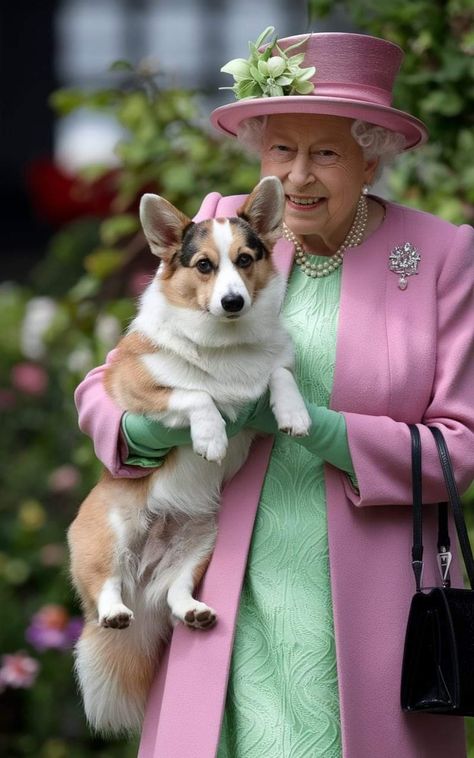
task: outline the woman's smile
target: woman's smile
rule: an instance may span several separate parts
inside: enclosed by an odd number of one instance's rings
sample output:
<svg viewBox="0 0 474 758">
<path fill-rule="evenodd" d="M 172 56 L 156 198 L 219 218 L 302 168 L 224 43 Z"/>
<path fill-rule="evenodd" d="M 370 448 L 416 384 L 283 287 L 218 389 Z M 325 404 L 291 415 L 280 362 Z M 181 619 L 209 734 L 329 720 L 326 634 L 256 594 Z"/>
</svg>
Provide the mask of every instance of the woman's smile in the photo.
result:
<svg viewBox="0 0 474 758">
<path fill-rule="evenodd" d="M 326 198 L 324 197 L 297 196 L 299 195 L 286 194 L 287 207 L 288 207 L 297 211 L 307 212 L 319 207 L 323 204 Z"/>
</svg>

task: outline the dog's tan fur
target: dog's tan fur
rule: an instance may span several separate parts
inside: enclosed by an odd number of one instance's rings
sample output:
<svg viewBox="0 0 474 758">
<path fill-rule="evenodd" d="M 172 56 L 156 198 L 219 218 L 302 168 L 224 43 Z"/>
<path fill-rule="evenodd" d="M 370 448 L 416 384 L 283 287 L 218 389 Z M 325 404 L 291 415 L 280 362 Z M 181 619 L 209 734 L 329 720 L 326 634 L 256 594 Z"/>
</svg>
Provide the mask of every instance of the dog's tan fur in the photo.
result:
<svg viewBox="0 0 474 758">
<path fill-rule="evenodd" d="M 130 333 L 123 337 L 118 344 L 115 361 L 107 367 L 104 378 L 104 384 L 107 391 L 116 402 L 118 406 L 131 412 L 140 414 L 166 411 L 169 399 L 172 390 L 168 387 L 157 386 L 142 361 L 142 357 L 147 354 L 153 353 L 158 349 L 148 339 L 137 333 Z"/>
</svg>

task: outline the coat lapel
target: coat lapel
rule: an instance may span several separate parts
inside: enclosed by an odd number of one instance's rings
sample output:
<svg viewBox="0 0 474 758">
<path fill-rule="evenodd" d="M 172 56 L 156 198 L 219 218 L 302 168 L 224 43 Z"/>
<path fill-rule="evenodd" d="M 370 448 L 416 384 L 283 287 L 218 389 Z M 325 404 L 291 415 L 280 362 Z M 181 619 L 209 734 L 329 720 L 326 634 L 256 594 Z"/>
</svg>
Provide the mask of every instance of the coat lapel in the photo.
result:
<svg viewBox="0 0 474 758">
<path fill-rule="evenodd" d="M 388 275 L 395 276 L 388 271 L 389 245 L 387 241 L 391 236 L 389 228 L 393 222 L 393 214 L 388 205 L 386 221 L 371 236 L 364 244 L 347 252 L 343 264 L 334 380 L 330 406 L 336 410 L 358 413 L 387 414 L 390 392 L 390 377 L 387 339 Z M 377 395 L 373 394 L 377 386 Z"/>
</svg>

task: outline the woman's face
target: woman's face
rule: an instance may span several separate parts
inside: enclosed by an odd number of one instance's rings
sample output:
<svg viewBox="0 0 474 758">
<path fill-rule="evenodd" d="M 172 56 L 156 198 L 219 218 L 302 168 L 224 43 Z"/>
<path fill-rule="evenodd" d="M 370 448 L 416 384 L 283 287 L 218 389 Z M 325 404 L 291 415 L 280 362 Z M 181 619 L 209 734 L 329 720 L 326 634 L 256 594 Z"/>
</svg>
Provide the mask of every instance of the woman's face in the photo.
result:
<svg viewBox="0 0 474 758">
<path fill-rule="evenodd" d="M 313 249 L 324 254 L 334 252 L 344 240 L 353 222 L 356 206 L 364 184 L 371 182 L 377 164 L 377 160 L 367 161 L 350 132 L 352 120 L 334 116 L 302 114 L 269 115 L 264 134 L 261 161 L 261 176 L 275 175 L 281 179 L 286 197 L 285 221 L 294 234 L 303 239 L 307 249 Z"/>
</svg>

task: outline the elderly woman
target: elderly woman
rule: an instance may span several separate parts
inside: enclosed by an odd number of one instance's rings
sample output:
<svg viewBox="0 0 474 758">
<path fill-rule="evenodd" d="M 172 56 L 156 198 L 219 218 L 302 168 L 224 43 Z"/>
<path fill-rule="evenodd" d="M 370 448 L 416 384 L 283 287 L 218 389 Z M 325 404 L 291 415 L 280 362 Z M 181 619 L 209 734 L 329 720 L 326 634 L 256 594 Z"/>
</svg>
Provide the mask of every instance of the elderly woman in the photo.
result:
<svg viewBox="0 0 474 758">
<path fill-rule="evenodd" d="M 399 702 L 403 642 L 409 603 L 414 590 L 410 564 L 411 528 L 411 476 L 409 423 L 419 423 L 423 445 L 424 500 L 434 504 L 445 497 L 442 474 L 428 424 L 438 425 L 446 437 L 460 488 L 467 487 L 474 474 L 474 352 L 472 344 L 473 232 L 468 226 L 458 228 L 428 214 L 398 206 L 369 192 L 386 158 L 421 145 L 427 137 L 423 123 L 391 106 L 392 89 L 403 51 L 387 41 L 363 35 L 326 33 L 281 40 L 264 54 L 254 49 L 252 74 L 247 61 L 234 62 L 226 69 L 237 76 L 234 91 L 251 96 L 215 110 L 212 124 L 260 150 L 262 175 L 278 175 L 286 195 L 284 237 L 275 248 L 277 263 L 289 273 L 283 315 L 295 342 L 298 381 L 314 422 L 309 438 L 297 440 L 276 433 L 272 451 L 268 436 L 256 444 L 248 462 L 224 493 L 217 547 L 202 591 L 219 611 L 219 625 L 206 635 L 176 628 L 168 662 L 163 665 L 151 696 L 140 756 L 219 758 L 361 758 L 384 755 L 388 758 L 459 758 L 465 754 L 462 719 L 402 713 Z M 99 457 L 117 477 L 146 474 L 173 441 L 159 424 L 153 426 L 114 407 L 102 388 L 102 367 L 91 373 L 76 391 L 81 427 L 93 437 Z M 243 200 L 211 194 L 196 218 L 233 215 Z M 276 432 L 266 408 L 241 422 L 265 432 Z M 425 554 L 436 555 L 435 509 L 428 509 Z M 434 562 L 425 566 L 425 586 L 438 584 Z M 247 562 L 246 548 L 258 506 Z M 242 593 L 239 578 L 246 564 Z"/>
</svg>

